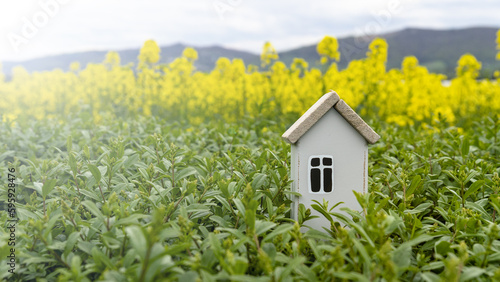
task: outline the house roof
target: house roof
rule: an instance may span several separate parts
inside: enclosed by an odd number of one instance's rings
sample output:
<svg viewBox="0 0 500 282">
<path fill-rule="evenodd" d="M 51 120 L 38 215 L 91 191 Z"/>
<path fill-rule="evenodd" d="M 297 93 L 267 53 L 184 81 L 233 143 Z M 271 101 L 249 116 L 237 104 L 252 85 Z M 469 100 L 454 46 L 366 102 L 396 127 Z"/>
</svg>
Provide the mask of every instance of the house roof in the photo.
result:
<svg viewBox="0 0 500 282">
<path fill-rule="evenodd" d="M 364 137 L 368 143 L 372 144 L 378 141 L 380 137 L 359 115 L 342 100 L 341 100 L 336 92 L 332 91 L 322 96 L 311 108 L 309 108 L 285 133 L 281 136 L 289 143 L 294 144 L 318 121 L 319 121 L 324 114 L 333 107 L 357 132 Z"/>
</svg>

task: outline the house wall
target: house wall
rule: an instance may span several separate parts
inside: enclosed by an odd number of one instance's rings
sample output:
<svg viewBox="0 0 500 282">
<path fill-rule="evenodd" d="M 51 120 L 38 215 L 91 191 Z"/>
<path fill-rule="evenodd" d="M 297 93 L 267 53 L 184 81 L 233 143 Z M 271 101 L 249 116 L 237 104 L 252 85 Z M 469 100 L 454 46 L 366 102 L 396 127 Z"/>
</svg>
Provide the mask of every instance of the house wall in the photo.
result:
<svg viewBox="0 0 500 282">
<path fill-rule="evenodd" d="M 303 136 L 292 147 L 291 176 L 294 181 L 292 185 L 292 191 L 297 191 L 303 195 L 295 198 L 295 203 L 292 207 L 292 218 L 297 219 L 298 205 L 302 203 L 308 208 L 313 204 L 312 200 L 316 200 L 322 203 L 325 198 L 331 207 L 338 202 L 345 202 L 334 210 L 338 212 L 340 207 L 348 207 L 352 209 L 361 210 L 352 190 L 362 193 L 367 191 L 367 161 L 368 149 L 367 142 L 333 107 Z M 332 155 L 334 163 L 334 190 L 328 194 L 311 194 L 308 190 L 308 163 L 310 155 Z M 320 218 L 309 220 L 305 224 L 322 231 L 322 227 L 330 228 L 330 223 L 321 215 L 311 208 L 312 215 L 320 215 Z"/>
</svg>

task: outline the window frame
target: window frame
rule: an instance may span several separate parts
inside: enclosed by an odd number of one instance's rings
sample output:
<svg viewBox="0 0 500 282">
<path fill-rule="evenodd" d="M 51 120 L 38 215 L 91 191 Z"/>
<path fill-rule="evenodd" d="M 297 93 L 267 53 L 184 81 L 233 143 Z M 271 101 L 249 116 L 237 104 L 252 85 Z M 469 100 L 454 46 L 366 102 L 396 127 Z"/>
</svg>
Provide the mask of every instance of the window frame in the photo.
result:
<svg viewBox="0 0 500 282">
<path fill-rule="evenodd" d="M 329 194 L 333 192 L 334 190 L 334 159 L 332 155 L 311 155 L 308 160 L 308 192 L 311 194 Z M 312 169 L 319 169 L 320 171 L 320 189 L 317 193 L 312 190 L 312 185 L 311 180 Z M 330 167 L 332 171 L 331 176 L 331 180 L 332 188 L 330 192 L 325 192 L 324 179 L 325 169 Z M 320 159 L 320 164 L 317 166 L 312 166 L 312 161 L 315 157 Z M 330 158 L 332 162 L 331 161 L 331 165 L 324 165 L 323 163 L 323 159 L 325 158 Z"/>
</svg>

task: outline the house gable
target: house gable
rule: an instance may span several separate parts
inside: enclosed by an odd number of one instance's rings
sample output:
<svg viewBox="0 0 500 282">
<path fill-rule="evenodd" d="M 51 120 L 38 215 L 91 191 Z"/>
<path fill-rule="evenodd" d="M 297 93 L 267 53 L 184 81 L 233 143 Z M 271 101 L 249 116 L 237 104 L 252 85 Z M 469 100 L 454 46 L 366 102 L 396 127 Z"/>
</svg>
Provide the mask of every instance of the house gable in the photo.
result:
<svg viewBox="0 0 500 282">
<path fill-rule="evenodd" d="M 309 108 L 285 133 L 281 136 L 289 143 L 294 144 L 316 123 L 332 108 L 334 108 L 368 143 L 372 144 L 379 140 L 380 136 L 357 115 L 355 111 L 351 108 L 342 100 L 341 100 L 336 92 L 332 91 L 322 96 L 311 108 Z"/>
</svg>

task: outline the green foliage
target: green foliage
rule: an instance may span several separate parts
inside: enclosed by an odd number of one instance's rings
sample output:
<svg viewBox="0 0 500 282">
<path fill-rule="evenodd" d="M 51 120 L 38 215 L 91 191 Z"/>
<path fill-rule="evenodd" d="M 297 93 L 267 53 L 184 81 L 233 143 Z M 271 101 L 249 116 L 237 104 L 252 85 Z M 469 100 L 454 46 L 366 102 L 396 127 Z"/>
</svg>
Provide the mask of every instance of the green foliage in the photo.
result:
<svg viewBox="0 0 500 282">
<path fill-rule="evenodd" d="M 490 118 L 479 121 L 464 134 L 452 127 L 424 129 L 372 123 L 383 139 L 370 147 L 370 193 L 356 195 L 363 212 L 331 209 L 339 203 L 318 202 L 312 206 L 331 222 L 329 230 L 307 230 L 307 220 L 312 218 L 310 210 L 299 206 L 299 223 L 290 219 L 289 146 L 279 138 L 285 122 L 247 120 L 238 125 L 215 122 L 194 126 L 168 122 L 153 117 L 105 120 L 98 127 L 90 120 L 76 115 L 65 124 L 54 123 L 49 120 L 32 121 L 22 125 L 1 124 L 0 169 L 3 177 L 9 166 L 16 169 L 16 206 L 19 220 L 16 231 L 16 270 L 14 276 L 7 272 L 5 259 L 1 260 L 2 277 L 25 281 L 45 279 L 49 281 L 258 281 L 402 281 L 488 281 L 500 279 L 500 182 L 498 162 L 500 150 L 499 121 Z M 1 228 L 0 254 L 4 259 L 9 252 L 7 229 Z M 7 188 L 0 190 L 0 218 L 5 222 L 8 217 L 6 210 Z"/>
</svg>

